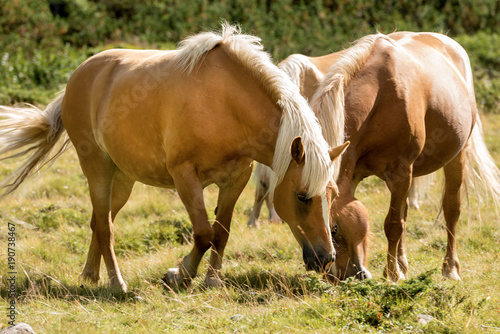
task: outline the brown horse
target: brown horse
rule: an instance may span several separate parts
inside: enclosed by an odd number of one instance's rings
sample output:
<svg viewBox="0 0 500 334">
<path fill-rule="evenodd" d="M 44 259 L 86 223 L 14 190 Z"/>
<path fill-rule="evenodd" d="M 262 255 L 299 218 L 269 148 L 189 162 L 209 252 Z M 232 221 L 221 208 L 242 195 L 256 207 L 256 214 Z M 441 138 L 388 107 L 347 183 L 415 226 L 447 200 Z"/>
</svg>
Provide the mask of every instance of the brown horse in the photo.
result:
<svg viewBox="0 0 500 334">
<path fill-rule="evenodd" d="M 203 33 L 187 39 L 175 51 L 160 51 L 108 50 L 88 59 L 70 77 L 65 91 L 43 111 L 31 106 L 22 108 L 0 107 L 0 155 L 15 150 L 10 157 L 28 155 L 27 161 L 3 184 L 9 194 L 37 167 L 61 154 L 70 140 L 76 149 L 82 169 L 88 181 L 93 210 L 91 222 L 92 238 L 82 277 L 98 283 L 101 255 L 105 261 L 111 285 L 126 291 L 127 287 L 120 272 L 114 251 L 114 218 L 127 201 L 136 181 L 159 187 L 176 188 L 193 224 L 194 247 L 176 268 L 169 269 L 164 280 L 175 287 L 188 284 L 196 274 L 202 255 L 212 247 L 209 266 L 205 281 L 208 286 L 221 285 L 220 273 L 223 253 L 228 238 L 234 205 L 250 176 L 253 159 L 272 167 L 276 176 L 271 188 L 276 197 L 276 209 L 288 224 L 303 250 L 303 258 L 307 269 L 323 270 L 335 259 L 328 219 L 331 194 L 337 187 L 332 183 L 333 161 L 343 152 L 347 144 L 330 149 L 322 136 L 318 121 L 308 104 L 287 76 L 274 65 L 256 37 L 239 33 L 238 28 L 224 24 L 221 34 Z M 203 187 L 216 183 L 219 189 L 215 223 L 209 223 L 203 199 Z M 66 130 L 69 138 L 55 155 L 50 152 Z"/>
<path fill-rule="evenodd" d="M 299 54 L 293 54 L 287 57 L 286 59 L 279 63 L 278 67 L 285 71 L 291 78 L 294 83 L 298 86 L 302 94 L 307 100 L 311 101 L 321 82 L 331 66 L 339 60 L 345 52 L 344 50 L 330 54 L 317 57 L 310 57 Z M 418 209 L 420 200 L 425 189 L 431 184 L 433 179 L 432 174 L 426 175 L 412 179 L 412 185 L 410 189 L 409 198 L 410 206 Z M 257 187 L 256 194 L 259 189 Z"/>
<path fill-rule="evenodd" d="M 331 271 L 334 280 L 356 275 L 361 278 L 371 277 L 367 267 L 366 247 L 369 225 L 368 215 L 364 205 L 354 197 L 357 185 L 367 176 L 375 175 L 385 181 L 391 193 L 390 205 L 384 226 L 388 242 L 388 254 L 384 276 L 394 282 L 404 278 L 408 269 L 405 245 L 405 231 L 408 208 L 407 199 L 413 176 L 423 176 L 443 167 L 445 179 L 442 207 L 447 229 L 448 243 L 442 271 L 446 278 L 460 279 L 455 234 L 460 211 L 460 191 L 463 181 L 477 176 L 497 202 L 500 197 L 500 174 L 484 143 L 481 124 L 477 114 L 470 61 L 464 49 L 449 37 L 435 33 L 396 32 L 389 35 L 376 34 L 364 37 L 354 46 L 335 55 L 334 65 L 330 67 L 313 96 L 311 104 L 322 125 L 323 133 L 329 144 L 336 143 L 343 131 L 351 143 L 342 158 L 338 179 L 339 195 L 332 205 L 332 232 L 336 231 L 337 259 Z"/>
<path fill-rule="evenodd" d="M 311 100 L 328 70 L 342 55 L 346 51 L 341 51 L 327 55 L 316 57 L 310 57 L 299 54 L 292 54 L 277 65 L 290 76 L 292 80 L 299 88 L 301 93 L 307 100 Z M 269 196 L 269 185 L 272 169 L 257 163 L 253 174 L 256 181 L 255 197 L 253 208 L 247 224 L 250 227 L 257 227 L 262 205 L 265 201 L 269 211 L 269 220 L 273 222 L 281 221 L 274 209 L 274 205 Z M 432 181 L 432 174 L 413 179 L 409 195 L 409 202 L 411 207 L 419 209 L 419 198 L 423 197 L 422 194 Z"/>
</svg>

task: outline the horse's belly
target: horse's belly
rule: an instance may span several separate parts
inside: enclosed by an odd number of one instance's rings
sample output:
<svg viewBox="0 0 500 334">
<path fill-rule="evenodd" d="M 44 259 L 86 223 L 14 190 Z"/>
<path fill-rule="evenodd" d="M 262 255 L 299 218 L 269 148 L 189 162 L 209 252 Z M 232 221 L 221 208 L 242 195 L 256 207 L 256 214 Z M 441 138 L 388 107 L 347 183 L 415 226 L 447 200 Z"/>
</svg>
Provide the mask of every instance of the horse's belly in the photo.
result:
<svg viewBox="0 0 500 334">
<path fill-rule="evenodd" d="M 423 149 L 420 155 L 418 156 L 413 165 L 413 172 L 416 176 L 423 175 L 434 172 L 449 163 L 466 145 L 468 137 L 468 133 L 449 131 L 445 132 L 438 129 L 430 134 L 427 138 Z"/>
<path fill-rule="evenodd" d="M 131 138 L 126 145 L 120 145 L 114 146 L 106 145 L 106 151 L 117 167 L 130 178 L 145 184 L 160 187 L 170 188 L 174 187 L 174 183 L 172 177 L 168 171 L 166 162 L 165 153 L 159 149 L 155 149 L 154 145 L 141 145 L 140 141 L 135 141 Z"/>
<path fill-rule="evenodd" d="M 169 173 L 165 165 L 161 165 L 155 162 L 148 161 L 140 161 L 129 163 L 120 162 L 118 163 L 114 162 L 120 170 L 135 180 L 145 184 L 158 187 L 169 188 L 174 188 L 174 184 L 172 176 Z"/>
<path fill-rule="evenodd" d="M 413 165 L 413 176 L 421 176 L 429 174 L 445 166 L 447 162 L 448 162 L 454 157 L 452 157 L 444 162 L 443 159 L 436 159 L 435 157 L 426 155 L 425 154 L 419 156 Z"/>
</svg>

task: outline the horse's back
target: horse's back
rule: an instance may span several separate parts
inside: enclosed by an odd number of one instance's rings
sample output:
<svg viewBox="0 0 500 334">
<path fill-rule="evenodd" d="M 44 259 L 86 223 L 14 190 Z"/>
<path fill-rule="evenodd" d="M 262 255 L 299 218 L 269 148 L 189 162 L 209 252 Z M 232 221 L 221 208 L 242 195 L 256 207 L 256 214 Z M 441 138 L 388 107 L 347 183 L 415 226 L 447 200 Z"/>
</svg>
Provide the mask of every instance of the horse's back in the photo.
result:
<svg viewBox="0 0 500 334">
<path fill-rule="evenodd" d="M 341 51 L 322 56 L 311 57 L 300 54 L 293 54 L 289 56 L 281 62 L 280 61 L 279 67 L 287 73 L 291 77 L 293 82 L 299 87 L 302 95 L 310 101 L 314 95 L 325 75 L 333 64 L 340 59 L 344 51 Z"/>
<path fill-rule="evenodd" d="M 162 76 L 169 76 L 164 65 L 160 74 L 158 70 L 165 62 L 165 58 L 170 58 L 174 54 L 169 51 L 112 49 L 102 52 L 89 58 L 77 68 L 70 78 L 66 87 L 62 115 L 66 126 L 70 125 L 76 117 L 87 118 L 94 122 L 109 109 L 110 103 L 116 106 L 120 105 L 124 107 L 144 102 L 146 93 L 150 93 L 154 86 Z M 122 96 L 120 101 L 110 101 L 111 98 L 117 98 L 113 95 L 118 91 Z M 93 123 L 91 125 L 98 125 Z"/>
<path fill-rule="evenodd" d="M 442 34 L 430 32 L 421 32 L 417 33 L 413 32 L 398 32 L 387 35 L 392 39 L 396 41 L 401 45 L 406 46 L 414 45 L 418 48 L 418 44 L 425 45 L 434 49 L 449 60 L 452 64 L 458 70 L 462 76 L 468 83 L 472 83 L 472 73 L 469 58 L 466 51 L 458 42 L 447 36 Z"/>
<path fill-rule="evenodd" d="M 309 57 L 309 58 L 311 62 L 321 73 L 326 74 L 331 66 L 341 58 L 341 57 L 344 53 L 343 49 L 342 51 L 335 52 L 330 54 L 316 57 Z"/>
</svg>

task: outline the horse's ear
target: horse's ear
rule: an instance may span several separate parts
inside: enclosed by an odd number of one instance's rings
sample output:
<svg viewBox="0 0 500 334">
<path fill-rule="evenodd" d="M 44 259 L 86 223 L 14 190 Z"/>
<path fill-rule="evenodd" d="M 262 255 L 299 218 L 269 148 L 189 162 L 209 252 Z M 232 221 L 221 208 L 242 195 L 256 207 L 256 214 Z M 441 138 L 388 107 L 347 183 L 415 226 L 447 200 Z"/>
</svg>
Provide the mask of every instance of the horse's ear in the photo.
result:
<svg viewBox="0 0 500 334">
<path fill-rule="evenodd" d="M 330 149 L 329 152 L 330 157 L 333 163 L 346 149 L 349 146 L 350 142 L 351 141 L 346 141 L 345 143 L 336 147 Z"/>
<path fill-rule="evenodd" d="M 302 140 L 300 136 L 294 138 L 291 145 L 291 154 L 292 158 L 296 163 L 300 165 L 304 162 L 304 148 L 302 142 Z"/>
</svg>

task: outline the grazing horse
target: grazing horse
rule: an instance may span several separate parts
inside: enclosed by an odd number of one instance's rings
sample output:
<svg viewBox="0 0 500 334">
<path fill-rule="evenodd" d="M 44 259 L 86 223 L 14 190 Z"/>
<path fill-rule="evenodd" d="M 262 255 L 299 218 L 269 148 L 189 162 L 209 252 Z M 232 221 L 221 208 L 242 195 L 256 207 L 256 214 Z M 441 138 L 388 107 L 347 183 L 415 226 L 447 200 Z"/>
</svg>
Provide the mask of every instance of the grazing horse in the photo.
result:
<svg viewBox="0 0 500 334">
<path fill-rule="evenodd" d="M 317 57 L 310 57 L 299 54 L 293 54 L 287 57 L 286 59 L 279 63 L 278 67 L 285 71 L 291 78 L 294 83 L 298 86 L 302 94 L 307 100 L 311 101 L 318 87 L 331 66 L 336 63 L 345 52 L 344 50 L 330 54 Z M 410 206 L 419 209 L 419 198 L 423 197 L 423 193 L 433 181 L 432 173 L 418 178 L 413 178 L 410 190 L 409 197 Z M 256 194 L 259 189 L 257 187 Z"/>
<path fill-rule="evenodd" d="M 228 238 L 234 205 L 250 176 L 254 160 L 273 168 L 276 175 L 270 189 L 276 196 L 275 206 L 280 215 L 288 224 L 303 250 L 303 258 L 307 269 L 322 271 L 335 259 L 328 217 L 332 191 L 336 193 L 336 185 L 332 182 L 333 162 L 345 149 L 347 144 L 330 149 L 322 135 L 318 121 L 308 104 L 287 76 L 274 65 L 256 37 L 239 33 L 239 28 L 224 23 L 221 33 L 202 33 L 184 40 L 178 50 L 168 51 L 136 50 L 109 50 L 89 58 L 71 76 L 64 92 L 43 110 L 31 107 L 0 107 L 0 155 L 15 150 L 10 157 L 28 155 L 27 161 L 2 184 L 8 193 L 16 189 L 37 167 L 61 154 L 70 141 L 76 149 L 83 172 L 87 178 L 93 210 L 91 221 L 92 238 L 82 277 L 98 283 L 101 257 L 105 260 L 111 286 L 127 291 L 114 252 L 114 219 L 128 199 L 136 181 L 155 186 L 176 189 L 188 213 L 193 226 L 193 248 L 177 267 L 169 269 L 163 280 L 173 287 L 188 285 L 196 273 L 203 254 L 211 247 L 211 252 L 205 285 L 219 287 L 223 252 Z M 203 188 L 213 182 L 219 187 L 215 223 L 210 224 L 204 204 Z M 69 137 L 54 156 L 51 151 L 66 131 Z"/>
<path fill-rule="evenodd" d="M 339 141 L 338 133 L 345 130 L 345 136 L 351 143 L 342 158 L 337 182 L 340 194 L 332 204 L 332 232 L 338 231 L 335 237 L 337 260 L 330 272 L 333 280 L 354 276 L 365 278 L 371 276 L 366 266 L 366 247 L 369 224 L 368 214 L 362 203 L 354 197 L 357 185 L 367 176 L 375 175 L 385 181 L 391 194 L 389 211 L 383 227 L 389 244 L 384 276 L 394 282 L 404 278 L 408 269 L 405 245 L 408 204 L 407 199 L 413 177 L 425 175 L 443 167 L 445 178 L 442 209 L 446 223 L 448 243 L 442 269 L 444 277 L 460 280 L 460 266 L 456 249 L 455 232 L 460 213 L 460 191 L 462 183 L 477 176 L 496 201 L 500 198 L 500 173 L 485 145 L 476 106 L 471 68 L 467 53 L 460 45 L 448 37 L 437 33 L 396 32 L 389 35 L 375 34 L 360 39 L 354 46 L 341 52 L 322 80 L 311 101 L 311 105 L 321 123 L 325 138 L 330 144 Z"/>
</svg>

